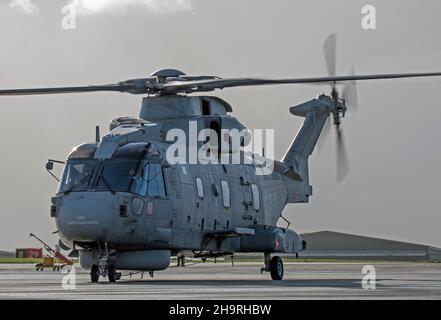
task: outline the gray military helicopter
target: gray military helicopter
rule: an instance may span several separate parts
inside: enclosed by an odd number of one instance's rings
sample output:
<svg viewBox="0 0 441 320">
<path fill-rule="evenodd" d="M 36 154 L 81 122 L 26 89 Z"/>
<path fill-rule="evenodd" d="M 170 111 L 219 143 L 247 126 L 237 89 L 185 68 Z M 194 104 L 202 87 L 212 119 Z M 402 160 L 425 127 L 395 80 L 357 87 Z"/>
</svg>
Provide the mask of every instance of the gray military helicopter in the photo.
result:
<svg viewBox="0 0 441 320">
<path fill-rule="evenodd" d="M 324 44 L 329 75 L 325 77 L 285 79 L 250 78 L 222 78 L 214 76 L 189 76 L 178 70 L 168 69 L 158 71 L 145 78 L 129 80 L 113 84 L 70 87 L 0 90 L 0 96 L 77 93 L 105 91 L 145 95 L 138 118 L 119 118 L 111 121 L 110 130 L 101 140 L 98 129 L 95 141 L 78 145 L 69 155 L 65 164 L 57 193 L 51 200 L 50 216 L 54 218 L 62 246 L 79 252 L 81 266 L 90 271 L 91 282 L 98 282 L 101 275 L 111 282 L 118 280 L 122 270 L 133 270 L 151 273 L 168 268 L 172 256 L 191 256 L 204 259 L 231 255 L 237 252 L 264 253 L 264 265 L 260 271 L 270 272 L 272 280 L 282 280 L 284 273 L 283 263 L 278 253 L 296 254 L 306 248 L 306 243 L 293 229 L 276 226 L 285 206 L 290 203 L 307 203 L 312 193 L 309 178 L 308 158 L 312 153 L 323 130 L 328 127 L 331 118 L 336 128 L 338 147 L 337 173 L 340 180 L 348 171 L 341 128 L 341 121 L 349 106 L 356 107 L 355 81 L 365 80 L 441 76 L 441 72 L 433 73 L 419 73 L 335 76 L 335 36 L 331 36 Z M 256 173 L 268 158 L 244 151 L 250 139 L 245 133 L 238 144 L 232 143 L 231 136 L 223 134 L 222 129 L 243 131 L 246 127 L 230 114 L 233 108 L 225 101 L 215 96 L 191 94 L 233 87 L 291 84 L 321 84 L 331 84 L 331 95 L 324 94 L 289 109 L 293 115 L 305 118 L 304 123 L 282 160 L 273 162 L 273 170 L 267 174 Z M 170 163 L 166 153 L 174 143 L 167 140 L 167 133 L 177 128 L 190 135 L 189 122 L 194 122 L 198 132 L 209 128 L 214 134 L 205 141 L 197 141 L 198 148 L 210 142 L 212 146 L 205 150 L 210 156 L 231 158 L 235 153 L 252 161 L 247 163 L 192 163 L 181 161 Z M 57 161 L 50 160 L 45 167 L 50 171 Z M 341 97 L 336 84 L 345 84 Z M 219 140 L 229 147 L 224 148 Z"/>
</svg>

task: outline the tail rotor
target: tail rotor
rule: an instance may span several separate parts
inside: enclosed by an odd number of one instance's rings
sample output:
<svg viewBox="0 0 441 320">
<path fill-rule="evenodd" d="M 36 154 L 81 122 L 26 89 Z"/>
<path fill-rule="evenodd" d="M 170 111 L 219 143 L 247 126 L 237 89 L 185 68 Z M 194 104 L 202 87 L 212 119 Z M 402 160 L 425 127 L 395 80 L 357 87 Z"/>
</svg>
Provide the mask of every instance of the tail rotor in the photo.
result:
<svg viewBox="0 0 441 320">
<path fill-rule="evenodd" d="M 347 156 L 342 128 L 342 118 L 344 118 L 348 107 L 355 112 L 358 104 L 357 90 L 355 81 L 349 81 L 344 84 L 341 96 L 337 86 L 337 83 L 335 81 L 330 82 L 331 90 L 331 107 L 330 111 L 333 124 L 336 130 L 336 144 L 337 148 L 336 153 L 337 154 L 336 161 L 337 181 L 342 181 L 346 176 L 349 170 L 349 164 Z M 336 57 L 337 39 L 335 34 L 331 34 L 325 41 L 323 47 L 328 73 L 330 77 L 334 77 L 336 73 Z M 329 134 L 330 128 L 330 120 L 329 118 L 323 130 L 323 135 L 324 137 Z M 354 66 L 351 70 L 351 75 L 355 75 Z M 321 139 L 320 144 L 323 144 L 323 139 Z"/>
</svg>

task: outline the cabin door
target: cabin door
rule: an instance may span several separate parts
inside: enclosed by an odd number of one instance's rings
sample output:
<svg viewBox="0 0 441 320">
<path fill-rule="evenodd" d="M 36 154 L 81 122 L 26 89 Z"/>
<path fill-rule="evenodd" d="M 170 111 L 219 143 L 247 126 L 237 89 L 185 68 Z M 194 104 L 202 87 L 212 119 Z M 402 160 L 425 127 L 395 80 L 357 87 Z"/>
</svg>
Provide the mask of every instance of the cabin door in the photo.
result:
<svg viewBox="0 0 441 320">
<path fill-rule="evenodd" d="M 243 202 L 242 200 L 243 210 L 243 214 L 242 218 L 246 221 L 253 222 L 255 214 L 253 207 L 253 199 L 251 189 L 251 185 L 254 181 L 254 167 L 246 165 L 242 165 L 240 172 L 240 183 L 242 190 L 242 194 Z"/>
</svg>

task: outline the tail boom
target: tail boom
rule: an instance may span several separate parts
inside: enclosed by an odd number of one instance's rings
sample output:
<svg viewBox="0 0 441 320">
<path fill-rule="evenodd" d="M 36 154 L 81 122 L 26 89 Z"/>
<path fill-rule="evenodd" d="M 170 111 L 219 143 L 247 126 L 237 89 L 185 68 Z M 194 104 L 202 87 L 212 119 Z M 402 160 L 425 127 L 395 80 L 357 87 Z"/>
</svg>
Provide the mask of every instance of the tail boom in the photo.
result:
<svg viewBox="0 0 441 320">
<path fill-rule="evenodd" d="M 299 174 L 303 180 L 302 182 L 287 179 L 288 183 L 288 203 L 303 202 L 308 202 L 309 195 L 312 195 L 312 188 L 309 184 L 309 174 L 308 161 L 309 157 L 313 152 L 325 124 L 331 112 L 332 101 L 330 97 L 322 95 L 315 99 L 311 100 L 296 106 L 290 108 L 290 111 L 293 115 L 305 118 L 303 125 L 282 160 L 283 164 Z"/>
</svg>

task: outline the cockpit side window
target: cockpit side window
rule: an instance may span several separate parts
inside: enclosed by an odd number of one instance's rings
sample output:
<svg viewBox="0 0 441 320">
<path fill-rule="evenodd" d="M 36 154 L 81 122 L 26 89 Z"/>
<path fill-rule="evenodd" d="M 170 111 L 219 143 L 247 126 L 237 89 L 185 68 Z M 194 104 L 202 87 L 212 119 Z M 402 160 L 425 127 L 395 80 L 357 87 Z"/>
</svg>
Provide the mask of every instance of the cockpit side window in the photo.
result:
<svg viewBox="0 0 441 320">
<path fill-rule="evenodd" d="M 162 169 L 160 164 L 151 163 L 149 166 L 148 179 L 148 196 L 151 197 L 164 197 L 166 196 L 166 192 L 163 173 Z"/>
<path fill-rule="evenodd" d="M 146 163 L 143 167 L 140 174 L 139 178 L 133 186 L 132 189 L 133 192 L 143 196 L 148 196 L 152 198 L 166 197 L 167 195 L 162 167 L 159 163 Z"/>
</svg>

